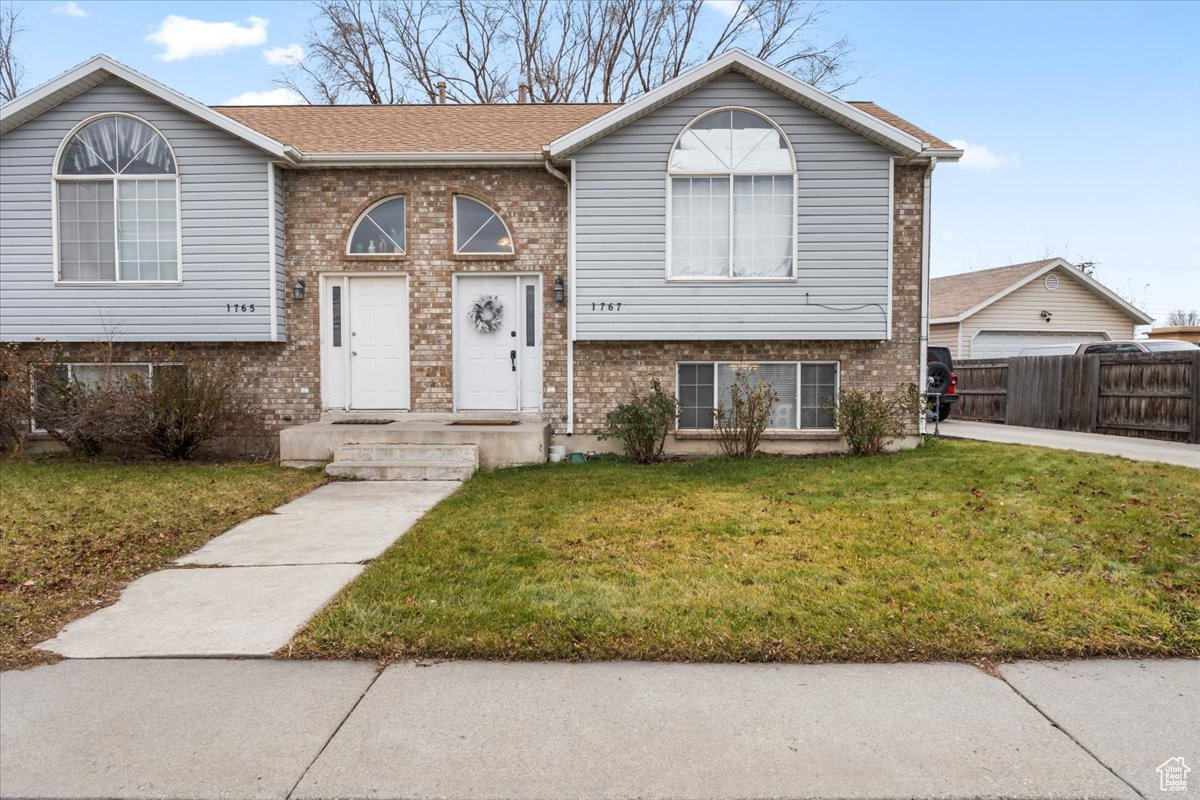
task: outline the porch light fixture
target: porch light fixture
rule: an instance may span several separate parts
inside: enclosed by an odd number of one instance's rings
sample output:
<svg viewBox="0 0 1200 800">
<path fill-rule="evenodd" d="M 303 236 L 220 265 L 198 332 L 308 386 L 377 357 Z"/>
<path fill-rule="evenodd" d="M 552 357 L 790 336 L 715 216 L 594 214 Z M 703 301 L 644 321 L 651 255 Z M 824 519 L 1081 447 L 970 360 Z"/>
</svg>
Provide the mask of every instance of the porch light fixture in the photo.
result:
<svg viewBox="0 0 1200 800">
<path fill-rule="evenodd" d="M 299 278 L 296 282 L 293 288 L 293 298 L 297 301 L 301 301 L 305 298 L 306 284 L 305 279 Z"/>
<path fill-rule="evenodd" d="M 554 300 L 559 303 L 565 302 L 565 286 L 561 276 L 555 278 L 554 287 Z"/>
<path fill-rule="evenodd" d="M 1051 320 L 1052 312 L 1043 309 L 1040 313 L 1041 318 L 1043 318 L 1048 324 Z"/>
</svg>

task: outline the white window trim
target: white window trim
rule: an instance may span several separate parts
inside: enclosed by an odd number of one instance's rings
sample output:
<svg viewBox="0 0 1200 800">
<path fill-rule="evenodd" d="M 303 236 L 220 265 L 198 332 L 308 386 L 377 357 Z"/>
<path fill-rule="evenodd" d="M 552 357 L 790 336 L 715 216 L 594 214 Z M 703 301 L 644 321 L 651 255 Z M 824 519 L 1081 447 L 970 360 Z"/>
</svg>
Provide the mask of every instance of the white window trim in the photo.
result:
<svg viewBox="0 0 1200 800">
<path fill-rule="evenodd" d="M 718 366 L 744 363 L 763 365 L 793 365 L 797 368 L 796 381 L 797 393 L 795 415 L 795 427 L 787 428 L 767 428 L 767 432 L 784 433 L 807 432 L 822 433 L 837 432 L 837 427 L 800 427 L 801 405 L 800 398 L 802 390 L 801 368 L 805 366 L 833 365 L 835 369 L 834 394 L 835 412 L 840 403 L 840 384 L 841 374 L 840 361 L 828 359 L 824 360 L 802 360 L 798 361 L 780 360 L 751 360 L 747 359 L 736 361 L 676 361 L 675 398 L 678 407 L 680 402 L 679 366 L 711 366 L 713 370 L 713 402 L 714 428 L 678 428 L 687 431 L 704 431 L 715 430 L 715 415 L 721 398 L 717 385 Z"/>
<path fill-rule="evenodd" d="M 745 106 L 722 106 L 701 113 L 688 122 L 675 137 L 668 154 L 665 178 L 665 273 L 667 281 L 699 283 L 799 283 L 798 244 L 798 170 L 795 151 L 789 136 L 775 121 L 761 112 Z M 719 172 L 673 172 L 669 164 L 681 137 L 701 119 L 712 114 L 726 111 L 742 111 L 761 118 L 777 130 L 787 147 L 792 166 L 792 249 L 791 256 L 792 274 L 788 276 L 749 276 L 737 277 L 733 275 L 733 177 L 738 176 L 777 176 L 783 173 L 771 170 L 764 171 L 754 170 Z M 728 273 L 723 276 L 689 276 L 673 274 L 672 265 L 672 178 L 710 178 L 728 175 L 730 186 L 729 202 L 730 230 Z"/>
<path fill-rule="evenodd" d="M 170 142 L 159 128 L 140 116 L 121 112 L 104 112 L 87 117 L 70 130 L 61 140 L 54 157 L 51 187 L 52 255 L 53 282 L 54 286 L 181 286 L 184 278 L 184 268 L 182 254 L 182 176 L 179 160 Z M 175 180 L 176 221 L 176 278 L 164 280 L 125 280 L 121 278 L 117 203 L 118 193 L 116 187 L 117 181 L 136 180 Z M 59 184 L 64 181 L 79 182 L 92 181 L 111 181 L 114 186 L 114 280 L 66 280 L 61 278 L 59 213 L 58 212 Z M 145 124 L 161 136 L 168 149 L 176 168 L 175 174 L 141 175 L 67 175 L 58 172 L 64 150 L 76 134 L 89 124 L 108 117 L 125 117 Z"/>
<path fill-rule="evenodd" d="M 503 218 L 493 206 L 479 198 L 465 193 L 452 193 L 452 228 L 451 233 L 453 254 L 457 256 L 513 256 L 517 255 L 516 242 L 508 225 Z M 460 251 L 457 233 L 457 211 L 459 198 L 467 199 L 477 203 L 490 210 L 503 227 L 510 242 L 510 251 L 482 251 L 464 252 Z M 467 240 L 468 244 L 480 231 L 482 227 Z"/>
<path fill-rule="evenodd" d="M 409 206 L 407 200 L 407 194 L 402 193 L 388 196 L 377 201 L 361 212 L 355 221 L 346 240 L 345 249 L 345 254 L 357 258 L 381 258 L 386 259 L 407 256 L 407 237 L 409 229 Z M 398 244 L 401 252 L 385 253 L 352 252 L 350 248 L 355 234 L 360 226 L 371 212 L 382 205 L 398 199 L 402 200 L 404 205 L 404 226 L 403 241 L 396 243 L 393 239 L 393 244 Z M 377 229 L 379 224 L 370 221 Z M 386 232 L 382 234 L 390 239 Z"/>
<path fill-rule="evenodd" d="M 147 378 L 152 383 L 154 379 L 154 373 L 157 368 L 168 366 L 182 366 L 182 362 L 155 362 L 140 361 L 136 362 L 67 362 L 61 365 L 67 367 L 67 379 L 69 383 L 74 380 L 74 367 L 147 367 Z M 30 396 L 31 406 L 37 402 L 37 384 L 30 378 Z M 46 433 L 46 429 L 38 427 L 36 420 L 31 415 L 30 422 L 30 432 L 39 434 Z"/>
</svg>

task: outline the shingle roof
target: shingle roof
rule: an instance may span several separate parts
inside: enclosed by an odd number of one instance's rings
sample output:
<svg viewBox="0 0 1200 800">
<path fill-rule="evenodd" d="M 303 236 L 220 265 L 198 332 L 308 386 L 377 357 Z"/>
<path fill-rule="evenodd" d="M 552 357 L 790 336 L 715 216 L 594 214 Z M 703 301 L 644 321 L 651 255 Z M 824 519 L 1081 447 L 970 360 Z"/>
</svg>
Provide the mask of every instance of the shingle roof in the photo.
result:
<svg viewBox="0 0 1200 800">
<path fill-rule="evenodd" d="M 370 105 L 214 106 L 215 110 L 274 139 L 308 153 L 539 153 L 543 146 L 619 106 L 615 104 L 591 104 Z M 852 105 L 905 132 L 931 143 L 935 149 L 951 149 L 950 145 L 875 104 L 856 100 Z"/>
<path fill-rule="evenodd" d="M 1040 260 L 934 278 L 930 282 L 930 319 L 955 317 L 959 315 L 1059 259 Z"/>
<path fill-rule="evenodd" d="M 850 101 L 850 104 L 895 127 L 918 138 L 923 141 L 929 143 L 932 149 L 940 150 L 947 149 L 956 149 L 954 146 L 927 132 L 921 128 L 874 103 L 869 101 Z"/>
<path fill-rule="evenodd" d="M 309 153 L 539 153 L 543 145 L 616 107 L 612 104 L 535 104 L 445 105 L 427 104 L 423 105 L 264 106 L 219 106 L 216 110 L 275 139 Z"/>
</svg>

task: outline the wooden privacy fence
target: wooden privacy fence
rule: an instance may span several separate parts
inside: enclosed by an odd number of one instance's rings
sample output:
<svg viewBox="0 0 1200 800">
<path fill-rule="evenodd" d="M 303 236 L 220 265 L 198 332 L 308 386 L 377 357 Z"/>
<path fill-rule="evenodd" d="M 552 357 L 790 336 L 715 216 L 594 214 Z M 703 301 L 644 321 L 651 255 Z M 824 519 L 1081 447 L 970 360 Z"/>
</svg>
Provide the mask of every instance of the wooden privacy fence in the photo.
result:
<svg viewBox="0 0 1200 800">
<path fill-rule="evenodd" d="M 964 360 L 956 363 L 957 393 L 962 397 L 953 413 L 956 418 L 1035 427 L 1135 436 L 1200 444 L 1200 350 L 1156 353 L 1017 357 L 1005 359 Z"/>
</svg>

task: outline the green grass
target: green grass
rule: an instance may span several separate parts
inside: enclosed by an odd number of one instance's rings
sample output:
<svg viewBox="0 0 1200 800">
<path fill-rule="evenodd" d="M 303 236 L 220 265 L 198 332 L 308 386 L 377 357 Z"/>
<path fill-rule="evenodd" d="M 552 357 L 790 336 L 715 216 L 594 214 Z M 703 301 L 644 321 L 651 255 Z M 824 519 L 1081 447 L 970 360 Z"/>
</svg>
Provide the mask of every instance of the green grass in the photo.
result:
<svg viewBox="0 0 1200 800">
<path fill-rule="evenodd" d="M 285 653 L 297 657 L 815 661 L 974 660 L 1039 657 L 1200 655 L 1200 471 L 1043 449 L 979 443 L 939 442 L 916 451 L 870 458 L 711 460 L 640 467 L 616 461 L 512 469 L 478 475 L 424 518 L 302 631 Z"/>
<path fill-rule="evenodd" d="M 55 634 L 62 625 L 112 602 L 127 583 L 194 549 L 236 523 L 269 510 L 323 482 L 322 474 L 263 465 L 134 465 L 60 460 L 25 463 L 7 460 L 0 465 L 0 668 L 20 667 L 48 659 L 49 655 L 32 647 Z"/>
</svg>

